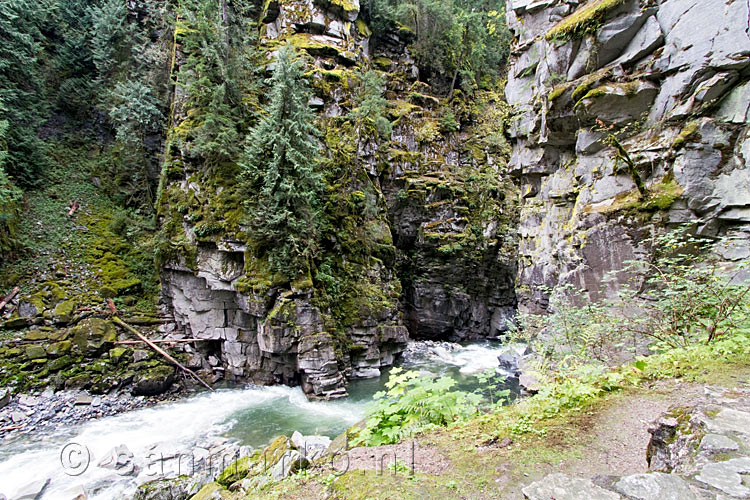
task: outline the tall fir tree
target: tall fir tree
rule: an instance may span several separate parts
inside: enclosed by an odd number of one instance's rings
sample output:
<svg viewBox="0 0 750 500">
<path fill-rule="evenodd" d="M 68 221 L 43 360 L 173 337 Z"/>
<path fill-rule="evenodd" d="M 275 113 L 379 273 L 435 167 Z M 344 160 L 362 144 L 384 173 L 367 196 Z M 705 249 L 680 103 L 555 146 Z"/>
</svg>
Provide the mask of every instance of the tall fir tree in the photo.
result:
<svg viewBox="0 0 750 500">
<path fill-rule="evenodd" d="M 308 104 L 312 94 L 302 76 L 302 65 L 293 49 L 287 45 L 279 50 L 274 73 L 270 80 L 271 92 L 265 115 L 250 135 L 241 161 L 243 189 L 248 199 L 246 203 L 250 220 L 250 236 L 260 252 L 266 254 L 273 270 L 289 278 L 294 279 L 307 272 L 319 246 L 321 223 L 320 207 L 324 183 L 319 169 L 319 154 L 318 132 L 314 123 L 315 116 Z"/>
<path fill-rule="evenodd" d="M 21 197 L 20 191 L 8 177 L 4 169 L 5 161 L 8 155 L 6 138 L 9 126 L 8 121 L 4 119 L 6 111 L 2 98 L 0 98 L 0 262 L 2 262 L 4 256 L 15 246 L 14 231 L 14 227 L 18 214 L 18 202 Z"/>
<path fill-rule="evenodd" d="M 47 115 L 47 108 L 44 90 L 44 77 L 37 57 L 42 49 L 42 42 L 46 39 L 39 28 L 45 25 L 50 9 L 49 3 L 45 0 L 4 0 L 0 5 L 0 92 L 6 108 L 6 118 L 9 124 L 5 139 L 7 146 L 6 171 L 19 185 L 30 186 L 36 184 L 46 161 L 45 146 L 38 132 Z"/>
<path fill-rule="evenodd" d="M 235 4 L 230 7 L 226 3 L 213 0 L 182 0 L 178 11 L 181 48 L 185 56 L 177 78 L 178 85 L 183 88 L 186 95 L 186 108 L 190 109 L 191 123 L 191 134 L 184 148 L 191 156 L 202 158 L 209 163 L 217 163 L 236 159 L 240 152 L 239 143 L 248 114 L 243 98 L 254 83 L 252 75 L 253 48 L 255 40 L 254 31 L 248 24 L 242 6 Z"/>
</svg>

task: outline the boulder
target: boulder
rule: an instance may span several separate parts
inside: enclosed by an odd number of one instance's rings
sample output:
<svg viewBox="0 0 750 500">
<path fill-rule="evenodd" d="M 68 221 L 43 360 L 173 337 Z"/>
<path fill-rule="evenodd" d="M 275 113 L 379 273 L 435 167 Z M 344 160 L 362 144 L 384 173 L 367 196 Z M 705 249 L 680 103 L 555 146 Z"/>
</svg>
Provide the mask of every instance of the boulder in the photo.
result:
<svg viewBox="0 0 750 500">
<path fill-rule="evenodd" d="M 124 476 L 127 475 L 136 475 L 138 471 L 136 466 L 133 460 L 135 455 L 128 449 L 126 445 L 122 444 L 113 448 L 107 453 L 103 459 L 98 462 L 98 467 L 116 471 L 118 475 Z"/>
<path fill-rule="evenodd" d="M 243 457 L 237 460 L 218 475 L 216 481 L 221 485 L 228 487 L 233 484 L 246 478 L 257 480 L 262 477 L 266 477 L 269 472 L 285 457 L 287 470 L 293 462 L 288 458 L 292 452 L 299 454 L 296 450 L 292 441 L 287 436 L 279 436 L 267 447 L 263 450 L 257 452 L 250 456 Z M 280 468 L 276 473 L 283 472 Z M 299 461 L 299 456 L 295 458 Z"/>
<path fill-rule="evenodd" d="M 282 480 L 292 474 L 309 466 L 310 461 L 297 450 L 291 450 L 283 456 L 281 458 L 270 470 L 270 476 L 276 481 Z"/>
<path fill-rule="evenodd" d="M 331 439 L 326 436 L 303 436 L 300 432 L 295 431 L 290 439 L 294 445 L 301 453 L 304 457 L 311 460 L 322 456 L 331 444 Z"/>
<path fill-rule="evenodd" d="M 47 357 L 47 353 L 42 345 L 37 345 L 34 344 L 26 346 L 25 351 L 26 356 L 29 360 L 42 359 Z"/>
<path fill-rule="evenodd" d="M 722 452 L 735 451 L 739 450 L 739 446 L 737 442 L 721 434 L 706 434 L 702 439 L 700 445 L 700 450 L 715 452 Z"/>
<path fill-rule="evenodd" d="M 723 434 L 728 433 L 750 434 L 750 413 L 729 408 L 724 408 L 717 414 L 706 421 L 706 427 L 710 432 Z"/>
<path fill-rule="evenodd" d="M 620 500 L 622 497 L 616 493 L 604 489 L 596 485 L 590 480 L 577 478 L 573 478 L 563 474 L 550 474 L 542 480 L 525 487 L 521 490 L 527 500 L 580 500 L 584 499 L 589 500 Z"/>
<path fill-rule="evenodd" d="M 530 394 L 535 394 L 539 392 L 542 388 L 542 384 L 540 379 L 538 375 L 534 372 L 523 372 L 519 377 L 519 385 L 525 393 Z"/>
<path fill-rule="evenodd" d="M 71 341 L 65 340 L 64 341 L 56 342 L 49 345 L 46 349 L 47 354 L 51 357 L 57 357 L 68 353 L 71 349 L 72 345 Z"/>
<path fill-rule="evenodd" d="M 76 399 L 74 403 L 76 405 L 91 405 L 93 401 L 93 399 L 90 395 L 86 394 L 80 394 Z"/>
<path fill-rule="evenodd" d="M 10 497 L 14 500 L 36 500 L 40 498 L 50 482 L 49 478 L 34 481 L 26 485 L 16 492 L 14 496 Z"/>
<path fill-rule="evenodd" d="M 9 390 L 4 388 L 0 388 L 0 409 L 1 409 L 8 405 L 11 399 L 11 394 Z"/>
<path fill-rule="evenodd" d="M 74 299 L 70 299 L 61 302 L 54 307 L 53 314 L 53 318 L 56 323 L 61 324 L 66 324 L 70 322 L 73 318 L 77 305 L 76 301 Z"/>
<path fill-rule="evenodd" d="M 687 482 L 679 476 L 672 474 L 667 474 L 656 472 L 645 474 L 637 474 L 624 477 L 615 483 L 614 487 L 620 493 L 633 500 L 697 500 L 697 498 L 690 488 Z"/>
<path fill-rule="evenodd" d="M 230 497 L 230 493 L 219 484 L 214 482 L 215 483 L 210 483 L 202 487 L 196 494 L 189 498 L 189 500 L 215 500 L 226 499 Z"/>
<path fill-rule="evenodd" d="M 175 374 L 175 367 L 164 365 L 160 365 L 153 368 L 137 372 L 134 378 L 131 393 L 134 395 L 143 395 L 147 396 L 161 394 L 167 391 L 171 386 L 173 382 Z"/>
<path fill-rule="evenodd" d="M 117 335 L 114 327 L 111 322 L 96 318 L 90 318 L 80 322 L 78 325 L 71 330 L 72 342 L 77 347 L 80 352 L 89 356 L 97 356 L 114 347 L 114 343 L 117 339 Z"/>
<path fill-rule="evenodd" d="M 750 498 L 750 488 L 744 485 L 742 475 L 746 474 L 750 474 L 750 457 L 743 457 L 721 462 L 706 464 L 695 478 L 699 482 L 706 484 L 719 490 L 735 498 Z"/>
<path fill-rule="evenodd" d="M 142 484 L 138 487 L 133 500 L 186 500 L 197 494 L 201 490 L 202 484 L 199 478 L 184 476 L 171 479 L 160 479 Z"/>
</svg>

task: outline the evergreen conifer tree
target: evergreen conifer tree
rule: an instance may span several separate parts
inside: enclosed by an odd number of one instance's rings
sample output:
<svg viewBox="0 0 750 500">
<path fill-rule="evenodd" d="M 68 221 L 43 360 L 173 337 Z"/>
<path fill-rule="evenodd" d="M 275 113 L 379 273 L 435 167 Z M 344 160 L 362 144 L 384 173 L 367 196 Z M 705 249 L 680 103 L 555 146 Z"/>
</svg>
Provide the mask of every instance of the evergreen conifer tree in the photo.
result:
<svg viewBox="0 0 750 500">
<path fill-rule="evenodd" d="M 355 167 L 359 167 L 359 152 L 364 135 L 373 129 L 381 138 L 388 138 L 392 131 L 392 124 L 385 115 L 387 104 L 387 100 L 383 97 L 384 87 L 384 80 L 374 69 L 359 73 L 360 87 L 355 98 L 355 107 L 349 112 L 348 117 L 354 123 L 357 139 L 355 157 Z"/>
<path fill-rule="evenodd" d="M 320 197 L 325 186 L 318 170 L 319 158 L 318 132 L 314 124 L 314 115 L 309 106 L 311 91 L 302 77 L 301 64 L 292 48 L 285 45 L 278 53 L 275 71 L 271 80 L 271 97 L 264 116 L 251 134 L 241 162 L 244 192 L 248 198 L 246 204 L 250 217 L 250 236 L 261 252 L 265 250 L 273 270 L 293 279 L 309 270 L 310 261 L 316 254 L 320 230 Z"/>
<path fill-rule="evenodd" d="M 49 12 L 49 4 L 44 0 L 4 0 L 0 5 L 0 92 L 6 108 L 6 118 L 9 124 L 5 139 L 7 146 L 6 171 L 17 183 L 28 186 L 36 183 L 42 168 L 46 163 L 45 148 L 38 134 L 38 130 L 46 118 L 47 108 L 43 87 L 44 79 L 36 56 L 41 52 L 43 37 L 39 27 L 44 25 Z"/>
</svg>

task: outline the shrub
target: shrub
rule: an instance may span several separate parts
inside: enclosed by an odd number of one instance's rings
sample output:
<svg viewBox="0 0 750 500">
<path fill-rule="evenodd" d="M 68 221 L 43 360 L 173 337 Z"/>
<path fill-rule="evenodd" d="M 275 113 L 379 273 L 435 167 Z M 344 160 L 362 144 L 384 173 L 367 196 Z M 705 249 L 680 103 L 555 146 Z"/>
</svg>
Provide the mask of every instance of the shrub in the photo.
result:
<svg viewBox="0 0 750 500">
<path fill-rule="evenodd" d="M 366 425 L 353 442 L 373 446 L 395 443 L 415 433 L 465 419 L 475 414 L 482 407 L 502 405 L 510 391 L 496 389 L 499 382 L 494 373 L 488 372 L 478 376 L 482 388 L 474 392 L 455 390 L 456 380 L 446 376 L 436 378 L 431 375 L 421 375 L 415 371 L 406 371 L 395 367 L 391 372 L 386 386 L 387 390 L 374 394 L 375 401 L 367 412 Z"/>
<path fill-rule="evenodd" d="M 701 342 L 710 343 L 727 336 L 738 329 L 740 324 L 747 321 L 750 289 L 750 283 L 740 279 L 740 274 L 747 266 L 748 262 L 741 263 L 732 270 L 712 252 L 710 242 L 691 236 L 686 227 L 654 238 L 653 254 L 650 260 L 626 262 L 624 268 L 610 274 L 605 282 L 614 279 L 616 274 L 626 273 L 630 278 L 613 297 L 590 303 L 586 301 L 587 295 L 569 285 L 559 288 L 553 296 L 550 303 L 553 314 L 542 320 L 548 334 L 543 347 L 548 353 L 583 362 L 594 360 L 612 363 L 615 352 L 619 355 L 625 350 L 647 345 L 651 351 L 660 352 L 673 348 L 685 347 Z"/>
</svg>

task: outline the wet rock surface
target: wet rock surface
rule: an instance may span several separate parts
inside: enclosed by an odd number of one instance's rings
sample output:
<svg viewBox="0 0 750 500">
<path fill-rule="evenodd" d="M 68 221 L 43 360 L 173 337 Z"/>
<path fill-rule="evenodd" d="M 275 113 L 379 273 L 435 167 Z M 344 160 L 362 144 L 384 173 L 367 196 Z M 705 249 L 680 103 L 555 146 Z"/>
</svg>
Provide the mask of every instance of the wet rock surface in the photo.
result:
<svg viewBox="0 0 750 500">
<path fill-rule="evenodd" d="M 692 500 L 739 499 L 750 498 L 750 490 L 747 486 L 747 478 L 750 473 L 750 428 L 744 425 L 750 417 L 750 392 L 743 389 L 721 389 L 707 388 L 704 397 L 690 406 L 673 408 L 651 425 L 649 432 L 653 435 L 646 451 L 650 472 L 620 477 L 603 477 L 590 480 L 553 474 L 522 489 L 528 500 L 545 500 L 569 498 L 600 498 L 648 500 Z"/>
</svg>

